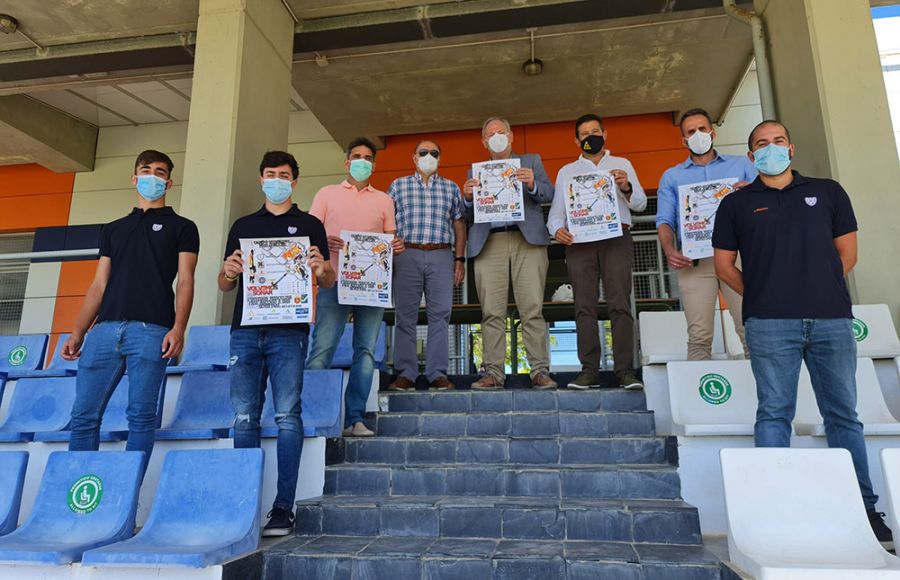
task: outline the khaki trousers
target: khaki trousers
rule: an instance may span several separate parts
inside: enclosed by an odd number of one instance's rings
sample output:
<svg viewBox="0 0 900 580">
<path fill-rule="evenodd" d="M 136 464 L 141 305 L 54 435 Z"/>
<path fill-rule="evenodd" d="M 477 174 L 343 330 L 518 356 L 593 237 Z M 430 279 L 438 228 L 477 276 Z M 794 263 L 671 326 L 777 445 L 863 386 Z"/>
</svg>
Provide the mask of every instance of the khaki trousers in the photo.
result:
<svg viewBox="0 0 900 580">
<path fill-rule="evenodd" d="M 530 245 L 519 231 L 491 233 L 481 252 L 474 260 L 475 283 L 482 311 L 483 367 L 485 372 L 502 383 L 505 379 L 506 337 L 508 288 L 511 280 L 516 306 L 520 316 L 523 340 L 532 378 L 539 372 L 549 372 L 548 328 L 542 313 L 545 285 L 549 261 L 546 246 Z"/>
<path fill-rule="evenodd" d="M 742 344 L 746 356 L 747 350 L 742 319 L 742 297 L 727 285 L 716 277 L 713 257 L 700 259 L 696 266 L 684 268 L 677 271 L 678 284 L 688 327 L 688 360 L 707 360 L 711 358 L 711 351 L 714 334 L 715 310 L 720 290 L 724 296 L 735 323 L 735 327 Z"/>
</svg>

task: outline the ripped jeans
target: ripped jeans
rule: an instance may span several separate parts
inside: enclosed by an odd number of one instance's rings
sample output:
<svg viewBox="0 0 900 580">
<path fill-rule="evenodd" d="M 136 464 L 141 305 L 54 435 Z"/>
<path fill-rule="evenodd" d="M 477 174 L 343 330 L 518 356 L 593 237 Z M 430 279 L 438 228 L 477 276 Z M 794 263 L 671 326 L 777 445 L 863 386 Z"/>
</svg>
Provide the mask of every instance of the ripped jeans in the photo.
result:
<svg viewBox="0 0 900 580">
<path fill-rule="evenodd" d="M 235 411 L 234 436 L 234 448 L 258 448 L 260 444 L 260 421 L 268 379 L 270 378 L 275 412 L 275 421 L 278 427 L 277 450 L 277 492 L 273 507 L 285 509 L 293 509 L 300 459 L 304 440 L 301 413 L 301 396 L 304 366 L 308 345 L 308 331 L 268 326 L 264 327 L 235 329 L 231 332 L 230 345 L 231 400 Z"/>
</svg>

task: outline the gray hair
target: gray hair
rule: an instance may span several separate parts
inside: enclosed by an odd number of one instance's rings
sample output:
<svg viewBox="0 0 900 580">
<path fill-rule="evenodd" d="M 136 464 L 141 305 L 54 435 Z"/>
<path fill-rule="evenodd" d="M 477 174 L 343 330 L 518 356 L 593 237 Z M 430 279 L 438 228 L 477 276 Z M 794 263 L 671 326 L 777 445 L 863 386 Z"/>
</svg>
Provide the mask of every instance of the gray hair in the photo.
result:
<svg viewBox="0 0 900 580">
<path fill-rule="evenodd" d="M 497 121 L 502 122 L 505 126 L 508 132 L 511 132 L 511 126 L 509 122 L 505 118 L 497 116 L 492 116 L 487 119 L 484 123 L 482 127 L 482 137 L 484 137 L 487 126 L 491 123 Z"/>
</svg>

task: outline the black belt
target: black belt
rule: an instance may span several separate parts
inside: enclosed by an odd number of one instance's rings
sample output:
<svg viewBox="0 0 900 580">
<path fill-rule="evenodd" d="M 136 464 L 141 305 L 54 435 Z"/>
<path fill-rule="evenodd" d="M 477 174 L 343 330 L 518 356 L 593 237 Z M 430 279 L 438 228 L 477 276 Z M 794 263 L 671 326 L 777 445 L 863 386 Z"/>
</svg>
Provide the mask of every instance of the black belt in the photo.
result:
<svg viewBox="0 0 900 580">
<path fill-rule="evenodd" d="M 520 230 L 517 225 L 510 225 L 506 226 L 495 227 L 490 229 L 490 234 L 504 232 L 519 232 Z"/>
</svg>

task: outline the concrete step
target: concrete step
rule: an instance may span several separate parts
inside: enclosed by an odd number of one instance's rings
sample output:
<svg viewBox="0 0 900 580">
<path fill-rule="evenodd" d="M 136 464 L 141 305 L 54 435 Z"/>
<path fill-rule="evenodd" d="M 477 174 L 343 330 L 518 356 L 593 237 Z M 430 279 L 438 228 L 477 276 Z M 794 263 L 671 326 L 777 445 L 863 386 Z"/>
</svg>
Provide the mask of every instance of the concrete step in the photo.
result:
<svg viewBox="0 0 900 580">
<path fill-rule="evenodd" d="M 563 500 L 546 498 L 390 496 L 332 496 L 297 502 L 296 533 L 303 535 L 317 535 L 480 538 L 552 540 L 581 540 L 673 544 L 699 544 L 701 540 L 697 508 L 678 500 Z"/>
<path fill-rule="evenodd" d="M 591 541 L 563 541 L 378 537 L 374 538 L 324 535 L 320 536 L 299 536 L 276 546 L 265 554 L 265 580 L 299 579 L 310 580 L 392 579 L 397 580 L 509 580 L 513 579 L 572 580 L 620 579 L 625 580 L 717 580 L 730 579 L 717 558 L 702 546 L 615 543 Z"/>
<path fill-rule="evenodd" d="M 646 437 L 567 437 L 551 436 L 514 438 L 504 437 L 386 437 L 349 439 L 345 441 L 345 462 L 353 464 L 381 464 L 397 466 L 431 464 L 507 464 L 531 464 L 544 466 L 578 464 L 588 465 L 645 464 L 660 464 L 668 462 L 666 439 Z"/>
<path fill-rule="evenodd" d="M 345 463 L 326 467 L 324 490 L 325 495 L 424 495 L 435 496 L 486 495 L 495 496 L 606 499 L 680 499 L 680 479 L 676 469 L 668 465 L 569 465 L 543 466 L 512 464 L 449 464 L 409 466 L 370 465 Z"/>
<path fill-rule="evenodd" d="M 383 391 L 379 394 L 381 411 L 417 413 L 491 413 L 517 411 L 595 412 L 599 411 L 616 412 L 646 411 L 646 399 L 643 391 L 629 391 L 619 388 L 609 389 L 592 389 L 583 391 L 566 389 L 539 391 L 532 389 L 506 389 L 498 391 L 473 391 L 469 390 L 397 392 Z"/>
<path fill-rule="evenodd" d="M 375 419 L 374 428 L 378 435 L 389 436 L 463 437 L 494 436 L 544 437 L 560 435 L 600 437 L 613 436 L 655 436 L 655 428 L 653 414 L 649 412 L 605 412 L 579 413 L 548 411 L 517 411 L 477 412 L 464 412 L 423 413 L 411 412 L 381 413 Z"/>
</svg>

